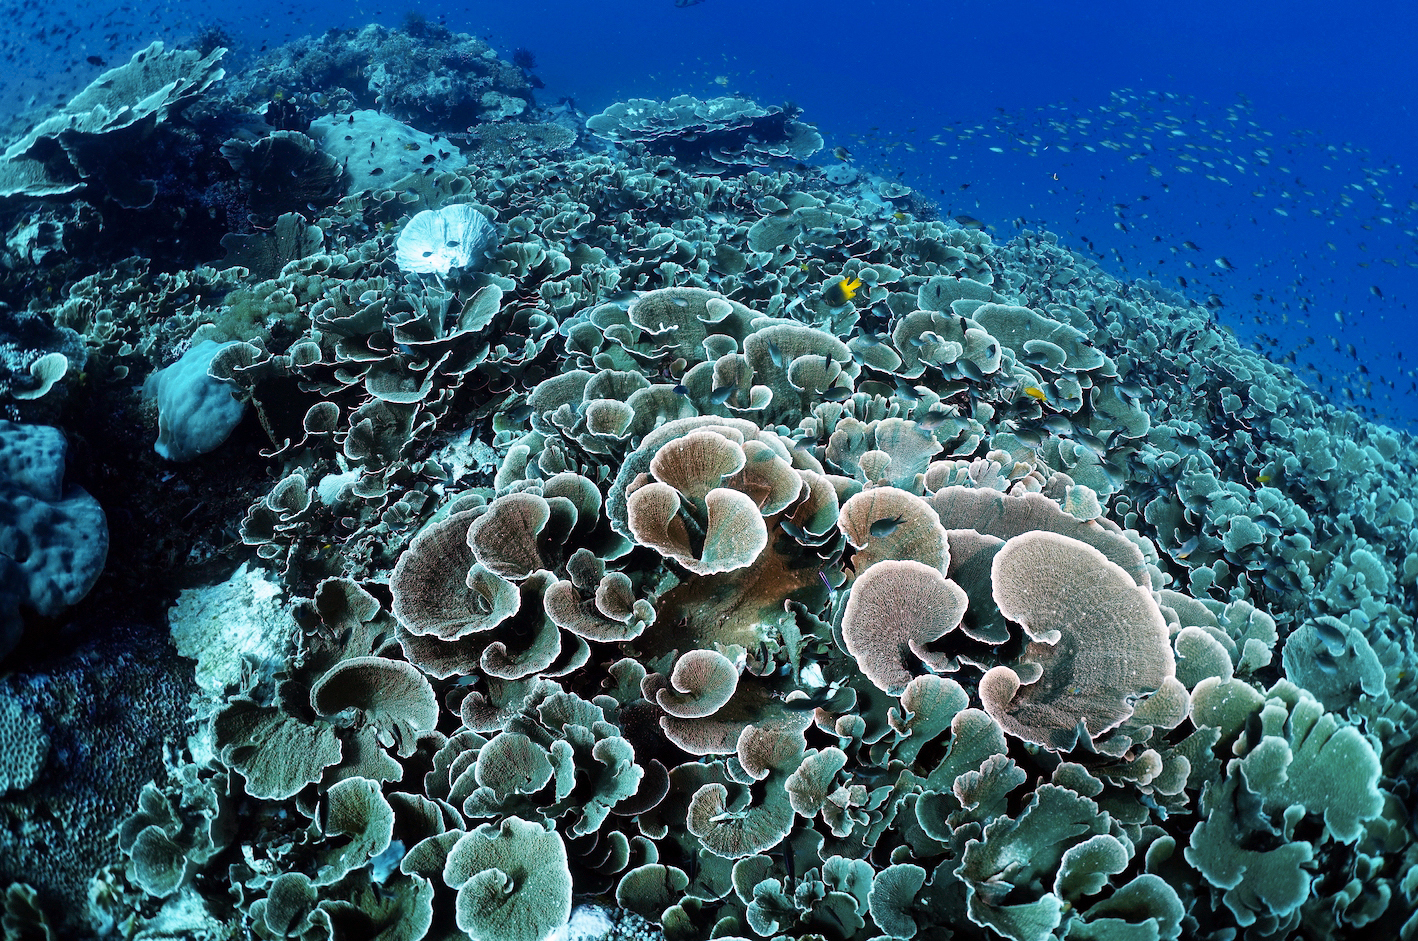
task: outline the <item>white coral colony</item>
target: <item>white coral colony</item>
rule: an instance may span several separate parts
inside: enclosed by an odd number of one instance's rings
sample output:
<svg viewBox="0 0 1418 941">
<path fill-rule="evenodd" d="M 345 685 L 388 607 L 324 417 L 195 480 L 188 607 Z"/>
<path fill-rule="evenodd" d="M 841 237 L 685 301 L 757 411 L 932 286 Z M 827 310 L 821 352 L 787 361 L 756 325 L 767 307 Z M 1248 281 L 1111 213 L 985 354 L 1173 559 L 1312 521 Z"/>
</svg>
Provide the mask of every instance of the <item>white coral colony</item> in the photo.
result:
<svg viewBox="0 0 1418 941">
<path fill-rule="evenodd" d="M 436 210 L 424 210 L 413 216 L 399 234 L 396 245 L 396 261 L 401 270 L 412 273 L 446 275 L 450 269 L 464 267 L 481 259 L 483 253 L 493 245 L 497 238 L 496 227 L 480 212 L 468 204 L 455 204 Z"/>
</svg>

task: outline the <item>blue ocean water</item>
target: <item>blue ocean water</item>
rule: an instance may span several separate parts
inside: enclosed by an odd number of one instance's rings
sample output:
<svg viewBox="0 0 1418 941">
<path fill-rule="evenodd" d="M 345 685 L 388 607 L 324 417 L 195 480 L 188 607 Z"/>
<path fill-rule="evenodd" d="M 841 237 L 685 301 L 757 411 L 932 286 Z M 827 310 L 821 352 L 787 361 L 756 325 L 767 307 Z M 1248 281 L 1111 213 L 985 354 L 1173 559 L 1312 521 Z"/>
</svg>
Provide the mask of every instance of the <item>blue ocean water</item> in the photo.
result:
<svg viewBox="0 0 1418 941">
<path fill-rule="evenodd" d="M 106 0 L 75 9 L 11 2 L 6 13 L 18 27 L 3 49 L 11 67 L 0 85 L 0 105 L 12 111 L 72 95 L 102 69 L 95 61 L 120 62 L 156 37 L 176 42 L 214 24 L 231 34 L 237 60 L 304 34 L 377 22 L 398 26 L 410 12 L 486 38 L 506 56 L 519 46 L 535 54 L 542 103 L 570 97 L 587 114 L 629 97 L 741 94 L 769 104 L 792 100 L 828 140 L 821 162 L 840 146 L 855 164 L 911 185 L 949 216 L 972 216 L 1002 241 L 1021 228 L 1048 229 L 1119 277 L 1151 279 L 1213 309 L 1219 321 L 1339 403 L 1409 432 L 1418 422 L 1418 325 L 1408 303 L 1418 294 L 1418 122 L 1413 112 L 1418 66 L 1410 52 L 1418 34 L 1418 5 L 1392 0 L 1366 4 L 1361 17 L 1347 6 L 1313 0 L 1236 4 L 1210 0 L 1182 5 L 1007 3 L 944 5 L 924 0 L 866 3 L 707 0 L 681 7 L 673 1 L 419 4 L 369 1 L 234 6 L 187 0 L 136 8 Z"/>
</svg>

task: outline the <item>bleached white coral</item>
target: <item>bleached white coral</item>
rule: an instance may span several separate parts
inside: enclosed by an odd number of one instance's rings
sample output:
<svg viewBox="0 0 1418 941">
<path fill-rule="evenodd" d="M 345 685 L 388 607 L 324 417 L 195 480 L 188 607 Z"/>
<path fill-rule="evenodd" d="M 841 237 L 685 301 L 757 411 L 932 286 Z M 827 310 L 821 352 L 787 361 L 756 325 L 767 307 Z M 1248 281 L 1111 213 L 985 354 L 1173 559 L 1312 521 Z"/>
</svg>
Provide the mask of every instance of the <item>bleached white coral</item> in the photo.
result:
<svg viewBox="0 0 1418 941">
<path fill-rule="evenodd" d="M 598 941 L 608 935 L 614 926 L 605 909 L 590 905 L 579 905 L 572 912 L 568 923 L 552 932 L 545 941 Z"/>
<path fill-rule="evenodd" d="M 413 216 L 400 233 L 396 245 L 396 261 L 401 270 L 412 273 L 446 275 L 452 268 L 463 268 L 478 261 L 497 241 L 497 228 L 478 209 L 466 204 L 455 204 L 436 210 L 424 210 Z"/>
</svg>

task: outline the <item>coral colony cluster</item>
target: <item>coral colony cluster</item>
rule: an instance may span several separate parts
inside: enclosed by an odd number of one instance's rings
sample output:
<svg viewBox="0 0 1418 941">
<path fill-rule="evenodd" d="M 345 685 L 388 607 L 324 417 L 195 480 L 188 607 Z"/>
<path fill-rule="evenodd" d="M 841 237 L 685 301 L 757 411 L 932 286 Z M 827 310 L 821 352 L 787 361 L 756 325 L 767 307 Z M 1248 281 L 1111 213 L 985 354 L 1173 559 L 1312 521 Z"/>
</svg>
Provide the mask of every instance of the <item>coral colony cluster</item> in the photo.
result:
<svg viewBox="0 0 1418 941">
<path fill-rule="evenodd" d="M 34 286 L 4 317 L 0 439 L 0 639 L 23 654 L 40 619 L 164 591 L 156 581 L 118 585 L 155 546 L 216 576 L 192 579 L 142 643 L 174 645 L 189 678 L 147 696 L 191 716 L 150 781 L 100 795 L 86 766 L 108 761 L 94 731 L 44 705 L 55 680 L 11 678 L 0 701 L 6 938 L 94 932 L 106 937 L 533 941 L 570 937 L 1139 941 L 1418 936 L 1413 615 L 1418 563 L 1412 443 L 1318 400 L 1288 371 L 1243 348 L 1200 307 L 1151 283 L 1121 283 L 1044 233 L 995 242 L 986 231 L 937 220 L 910 190 L 853 168 L 804 166 L 823 140 L 791 110 L 735 99 L 631 100 L 590 118 L 534 106 L 523 67 L 502 62 L 480 41 L 425 25 L 417 34 L 374 27 L 292 44 L 258 72 L 224 77 L 220 57 L 151 46 L 13 142 L 0 165 L 9 264 Z M 135 554 L 109 560 L 102 501 L 65 481 L 64 436 L 108 494 L 203 491 L 210 552 L 165 500 L 108 519 Z M 201 152 L 185 177 L 154 163 Z M 80 408 L 126 420 L 68 420 Z"/>
</svg>

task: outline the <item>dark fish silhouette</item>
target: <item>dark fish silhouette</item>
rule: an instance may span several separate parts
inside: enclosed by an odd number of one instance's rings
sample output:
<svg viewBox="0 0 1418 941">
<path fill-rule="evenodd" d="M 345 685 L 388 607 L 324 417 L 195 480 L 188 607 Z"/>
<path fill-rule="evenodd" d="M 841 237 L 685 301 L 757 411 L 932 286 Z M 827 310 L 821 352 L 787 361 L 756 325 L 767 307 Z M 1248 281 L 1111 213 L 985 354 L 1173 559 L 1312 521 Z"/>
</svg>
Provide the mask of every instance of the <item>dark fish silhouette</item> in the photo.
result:
<svg viewBox="0 0 1418 941">
<path fill-rule="evenodd" d="M 874 521 L 869 528 L 870 535 L 875 538 L 885 538 L 895 532 L 899 526 L 904 520 L 904 515 L 898 515 L 892 518 L 882 518 Z"/>
</svg>

